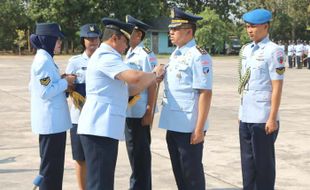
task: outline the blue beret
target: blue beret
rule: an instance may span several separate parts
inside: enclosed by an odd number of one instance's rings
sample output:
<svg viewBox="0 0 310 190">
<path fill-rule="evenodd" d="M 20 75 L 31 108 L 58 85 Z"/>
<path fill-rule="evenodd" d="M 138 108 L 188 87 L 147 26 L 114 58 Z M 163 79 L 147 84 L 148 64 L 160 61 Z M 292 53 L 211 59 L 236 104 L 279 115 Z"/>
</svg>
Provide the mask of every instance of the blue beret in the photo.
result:
<svg viewBox="0 0 310 190">
<path fill-rule="evenodd" d="M 203 17 L 198 16 L 188 13 L 184 12 L 180 9 L 176 7 L 175 6 L 171 12 L 171 24 L 167 27 L 172 28 L 177 27 L 182 25 L 183 24 L 194 24 L 199 20 L 203 19 Z"/>
<path fill-rule="evenodd" d="M 106 17 L 102 19 L 102 21 L 106 28 L 112 29 L 116 30 L 120 32 L 128 39 L 130 39 L 130 35 L 134 26 L 128 23 L 123 22 L 116 19 L 113 19 L 111 18 Z"/>
<path fill-rule="evenodd" d="M 145 32 L 150 28 L 150 26 L 143 22 L 129 15 L 126 15 L 126 22 L 130 24 L 134 25 L 134 28 L 137 29 L 141 30 Z"/>
<path fill-rule="evenodd" d="M 99 29 L 96 25 L 97 24 L 86 24 L 81 27 L 80 28 L 80 37 L 91 37 L 89 38 L 96 37 L 100 37 L 101 33 Z"/>
<path fill-rule="evenodd" d="M 268 10 L 264 9 L 257 9 L 253 10 L 244 14 L 242 17 L 244 21 L 245 22 L 251 24 L 262 24 L 266 23 L 270 21 L 272 17 L 272 13 Z"/>
<path fill-rule="evenodd" d="M 36 30 L 35 34 L 38 35 L 42 35 L 58 37 L 63 38 L 64 36 L 64 35 L 61 31 L 61 30 L 60 26 L 56 23 L 37 23 L 36 26 Z"/>
</svg>

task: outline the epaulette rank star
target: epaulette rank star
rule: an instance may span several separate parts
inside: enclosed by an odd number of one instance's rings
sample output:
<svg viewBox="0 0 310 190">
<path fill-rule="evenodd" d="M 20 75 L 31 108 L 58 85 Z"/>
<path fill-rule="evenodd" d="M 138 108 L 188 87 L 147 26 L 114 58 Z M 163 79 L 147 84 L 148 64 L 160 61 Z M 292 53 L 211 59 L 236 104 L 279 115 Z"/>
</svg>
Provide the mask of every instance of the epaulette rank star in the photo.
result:
<svg viewBox="0 0 310 190">
<path fill-rule="evenodd" d="M 142 49 L 148 54 L 150 54 L 152 52 L 149 48 L 145 47 Z"/>
<path fill-rule="evenodd" d="M 199 52 L 204 55 L 209 53 L 203 48 L 197 45 L 196 47 Z"/>
</svg>

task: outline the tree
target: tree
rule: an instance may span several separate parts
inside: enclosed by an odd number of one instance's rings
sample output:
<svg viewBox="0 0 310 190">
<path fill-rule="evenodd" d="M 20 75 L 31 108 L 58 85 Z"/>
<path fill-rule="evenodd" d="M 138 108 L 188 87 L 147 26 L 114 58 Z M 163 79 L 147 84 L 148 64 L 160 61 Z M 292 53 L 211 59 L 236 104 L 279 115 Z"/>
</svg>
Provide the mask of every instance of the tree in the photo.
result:
<svg viewBox="0 0 310 190">
<path fill-rule="evenodd" d="M 21 48 L 25 46 L 27 42 L 26 36 L 25 35 L 25 31 L 17 29 L 16 32 L 17 33 L 17 37 L 14 41 L 14 45 L 15 43 L 18 47 L 18 50 L 20 56 L 21 54 Z"/>
<path fill-rule="evenodd" d="M 18 0 L 14 1 L 8 0 L 0 0 L 0 21 L 1 25 L 0 30 L 0 50 L 11 50 L 15 49 L 14 43 L 13 43 L 15 38 L 16 40 L 17 36 L 16 29 L 27 30 L 27 27 L 29 23 L 29 20 L 25 13 L 25 5 L 23 0 Z"/>
<path fill-rule="evenodd" d="M 216 11 L 209 9 L 211 8 L 207 8 L 199 15 L 203 17 L 203 20 L 198 21 L 198 28 L 196 32 L 196 37 L 197 41 L 200 46 L 208 47 L 209 51 L 213 46 L 217 52 L 219 52 L 223 49 L 224 43 L 228 38 L 228 34 L 226 29 L 225 24 L 215 12 Z"/>
</svg>

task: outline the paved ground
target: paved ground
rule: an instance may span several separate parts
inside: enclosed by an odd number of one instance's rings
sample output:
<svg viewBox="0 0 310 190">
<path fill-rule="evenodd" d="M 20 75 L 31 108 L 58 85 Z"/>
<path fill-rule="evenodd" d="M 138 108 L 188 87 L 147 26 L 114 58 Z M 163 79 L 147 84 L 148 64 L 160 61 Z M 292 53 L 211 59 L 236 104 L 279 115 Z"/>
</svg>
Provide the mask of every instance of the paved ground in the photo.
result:
<svg viewBox="0 0 310 190">
<path fill-rule="evenodd" d="M 29 56 L 18 57 L 14 56 L 0 56 L 0 185 L 0 189 L 7 190 L 26 190 L 31 189 L 32 180 L 38 173 L 39 162 L 38 149 L 38 137 L 31 133 L 29 114 L 30 106 L 28 87 L 30 67 L 33 57 Z M 237 93 L 237 57 L 216 57 L 214 61 L 214 86 L 212 104 L 210 115 L 210 128 L 206 137 L 204 153 L 204 163 L 208 189 L 215 190 L 238 190 L 241 186 L 241 178 L 239 148 L 237 118 L 237 113 L 239 101 Z M 310 130 L 309 126 L 310 106 L 310 71 L 305 69 L 300 70 L 291 69 L 286 71 L 286 75 L 281 108 L 281 129 L 276 143 L 277 165 L 277 171 L 276 190 L 310 190 Z M 159 113 L 155 117 L 155 126 L 152 131 L 153 190 L 172 190 L 177 189 L 174 180 L 165 141 L 165 132 L 157 127 Z M 119 154 L 116 171 L 115 186 L 116 190 L 128 189 L 128 180 L 130 173 L 130 169 L 124 143 L 122 141 L 119 146 Z M 74 163 L 71 157 L 71 149 L 68 137 L 64 179 L 64 190 L 70 190 L 77 189 L 74 172 Z M 63 71 L 67 63 L 69 56 L 56 56 L 57 62 Z M 160 59 L 160 63 L 168 60 Z"/>
</svg>

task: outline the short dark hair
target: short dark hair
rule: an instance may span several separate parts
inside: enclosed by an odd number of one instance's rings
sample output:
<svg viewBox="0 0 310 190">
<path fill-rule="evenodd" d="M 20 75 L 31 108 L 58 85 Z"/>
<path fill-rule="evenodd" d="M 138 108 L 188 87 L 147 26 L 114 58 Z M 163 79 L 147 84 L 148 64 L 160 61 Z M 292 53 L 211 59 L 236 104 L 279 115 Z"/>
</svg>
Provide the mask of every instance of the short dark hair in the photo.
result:
<svg viewBox="0 0 310 190">
<path fill-rule="evenodd" d="M 121 32 L 112 28 L 105 28 L 102 38 L 102 41 L 106 41 L 110 39 L 113 35 L 116 35 L 119 39 L 123 34 Z"/>
</svg>

